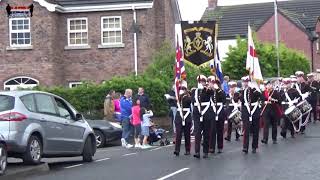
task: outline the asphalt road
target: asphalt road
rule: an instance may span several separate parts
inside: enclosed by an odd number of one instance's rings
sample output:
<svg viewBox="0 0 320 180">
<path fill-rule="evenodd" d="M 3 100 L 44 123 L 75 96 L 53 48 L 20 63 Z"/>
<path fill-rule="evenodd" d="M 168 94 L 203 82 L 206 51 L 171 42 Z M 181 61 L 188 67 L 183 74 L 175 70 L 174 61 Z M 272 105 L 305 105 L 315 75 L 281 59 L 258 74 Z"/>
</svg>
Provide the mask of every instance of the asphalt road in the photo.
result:
<svg viewBox="0 0 320 180">
<path fill-rule="evenodd" d="M 133 179 L 146 180 L 162 180 L 166 179 L 185 180 L 210 180 L 214 179 L 235 180 L 299 180 L 303 179 L 310 180 L 320 180 L 320 123 L 309 125 L 305 135 L 297 135 L 296 139 L 278 137 L 278 144 L 274 144 L 270 143 L 266 145 L 259 144 L 258 154 L 254 154 L 250 153 L 246 155 L 241 152 L 242 146 L 242 141 L 236 142 L 237 141 L 225 142 L 224 153 L 216 155 L 211 155 L 209 159 L 196 159 L 192 156 L 187 156 L 181 155 L 178 157 L 173 156 L 173 146 L 171 145 L 164 147 L 156 147 L 146 150 L 142 150 L 132 149 L 128 150 L 121 147 L 111 147 L 103 149 L 99 149 L 95 157 L 95 161 L 91 163 L 83 163 L 80 158 L 44 159 L 49 162 L 50 171 L 44 174 L 37 174 L 22 178 L 26 180 L 98 180 L 129 180 Z M 182 149 L 181 154 L 185 151 Z"/>
</svg>

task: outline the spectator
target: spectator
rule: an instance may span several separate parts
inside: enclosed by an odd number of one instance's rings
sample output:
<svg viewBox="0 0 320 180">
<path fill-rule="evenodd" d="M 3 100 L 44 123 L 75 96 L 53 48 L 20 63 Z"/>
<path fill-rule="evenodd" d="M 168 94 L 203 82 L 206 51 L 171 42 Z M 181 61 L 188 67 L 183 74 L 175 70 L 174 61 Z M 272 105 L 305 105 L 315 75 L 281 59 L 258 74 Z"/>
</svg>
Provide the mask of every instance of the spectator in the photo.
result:
<svg viewBox="0 0 320 180">
<path fill-rule="evenodd" d="M 147 96 L 144 92 L 144 88 L 140 87 L 139 86 L 137 98 L 138 99 L 140 100 L 140 107 L 145 107 L 143 108 L 149 109 L 151 108 L 150 101 L 148 95 Z"/>
<path fill-rule="evenodd" d="M 137 148 L 141 148 L 140 140 L 141 128 L 141 124 L 140 107 L 140 101 L 139 99 L 135 99 L 134 102 L 134 106 L 132 108 L 132 113 L 131 124 L 133 125 L 134 129 L 135 146 Z"/>
<path fill-rule="evenodd" d="M 141 133 L 144 137 L 143 138 L 143 144 L 141 148 L 144 149 L 150 148 L 151 147 L 148 143 L 148 138 L 150 134 L 150 130 L 149 132 L 151 125 L 152 127 L 152 123 L 150 119 L 153 115 L 153 112 L 151 111 L 152 110 L 148 111 L 144 108 L 141 108 L 141 115 L 143 120 L 141 124 Z"/>
<path fill-rule="evenodd" d="M 174 85 L 171 90 L 170 90 L 168 94 L 165 94 L 165 96 L 168 102 L 170 109 L 170 114 L 172 126 L 174 134 L 176 133 L 175 124 L 176 123 L 174 123 L 177 111 L 177 103 L 174 89 Z"/>
<path fill-rule="evenodd" d="M 122 127 L 122 135 L 121 142 L 123 147 L 129 148 L 133 147 L 132 145 L 128 143 L 128 141 L 131 131 L 130 118 L 132 114 L 132 98 L 131 100 L 132 94 L 132 90 L 130 89 L 126 89 L 125 92 L 124 96 L 121 97 L 120 102 L 121 117 Z"/>
<path fill-rule="evenodd" d="M 113 118 L 114 111 L 115 109 L 113 100 L 115 95 L 115 91 L 113 90 L 109 91 L 109 92 L 105 98 L 104 105 L 104 116 L 106 120 L 112 120 Z"/>
<path fill-rule="evenodd" d="M 224 94 L 229 94 L 229 88 L 228 84 L 230 80 L 229 76 L 224 76 L 224 80 L 222 85 L 223 89 L 223 91 L 226 93 Z"/>
<path fill-rule="evenodd" d="M 114 118 L 117 122 L 121 122 L 121 117 L 120 102 L 120 95 L 121 97 L 120 93 L 116 93 L 113 101 L 114 105 Z"/>
</svg>

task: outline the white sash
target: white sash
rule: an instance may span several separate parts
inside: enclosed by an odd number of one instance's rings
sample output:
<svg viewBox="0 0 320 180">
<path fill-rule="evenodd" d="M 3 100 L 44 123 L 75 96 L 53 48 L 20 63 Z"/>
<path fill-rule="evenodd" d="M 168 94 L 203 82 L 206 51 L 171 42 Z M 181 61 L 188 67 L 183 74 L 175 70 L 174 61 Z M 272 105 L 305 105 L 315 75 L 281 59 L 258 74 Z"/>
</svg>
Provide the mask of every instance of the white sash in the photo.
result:
<svg viewBox="0 0 320 180">
<path fill-rule="evenodd" d="M 250 116 L 249 117 L 249 121 L 252 122 L 252 117 L 255 112 L 257 109 L 259 105 L 259 103 L 257 102 L 249 104 L 247 98 L 247 89 L 248 89 L 247 87 L 244 91 L 244 97 L 245 105 L 247 109 Z M 255 106 L 254 107 L 251 112 L 251 106 Z"/>
<path fill-rule="evenodd" d="M 218 121 L 218 118 L 221 111 L 223 107 L 223 103 L 217 103 L 215 104 L 212 100 L 211 98 L 210 100 L 212 104 L 213 111 L 215 112 L 215 120 Z M 216 106 L 219 106 L 218 111 L 216 107 Z"/>
</svg>

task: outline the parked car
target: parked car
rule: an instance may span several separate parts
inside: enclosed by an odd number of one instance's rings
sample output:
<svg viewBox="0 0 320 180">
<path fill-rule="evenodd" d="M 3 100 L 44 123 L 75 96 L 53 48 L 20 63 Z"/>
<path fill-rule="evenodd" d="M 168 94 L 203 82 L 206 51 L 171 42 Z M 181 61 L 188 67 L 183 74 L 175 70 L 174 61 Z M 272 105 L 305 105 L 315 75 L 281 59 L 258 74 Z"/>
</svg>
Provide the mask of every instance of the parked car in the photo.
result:
<svg viewBox="0 0 320 180">
<path fill-rule="evenodd" d="M 4 140 L 4 136 L 0 134 L 0 176 L 4 174 L 5 174 L 5 173 L 7 166 L 7 151 L 6 144 Z"/>
<path fill-rule="evenodd" d="M 62 98 L 53 94 L 37 91 L 9 91 L 5 92 L 0 92 L 0 132 L 5 138 L 4 142 L 5 142 L 8 148 L 8 157 L 22 158 L 25 163 L 30 164 L 39 164 L 42 157 L 63 157 L 82 156 L 84 161 L 89 162 L 93 160 L 93 157 L 96 151 L 96 142 L 93 129 L 89 125 L 81 114 L 78 113 L 72 105 Z"/>
<path fill-rule="evenodd" d="M 115 122 L 111 122 L 106 120 L 86 120 L 93 129 L 96 137 L 96 142 L 97 148 L 99 148 L 103 147 L 107 144 L 115 143 L 120 142 L 122 135 L 122 129 L 121 125 Z"/>
</svg>

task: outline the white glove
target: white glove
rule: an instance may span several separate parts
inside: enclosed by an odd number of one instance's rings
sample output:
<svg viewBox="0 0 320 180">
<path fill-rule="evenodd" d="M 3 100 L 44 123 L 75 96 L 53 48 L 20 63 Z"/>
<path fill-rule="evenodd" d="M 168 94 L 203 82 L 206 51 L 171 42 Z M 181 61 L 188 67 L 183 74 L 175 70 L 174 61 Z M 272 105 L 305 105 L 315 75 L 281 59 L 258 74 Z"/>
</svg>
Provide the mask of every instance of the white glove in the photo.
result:
<svg viewBox="0 0 320 180">
<path fill-rule="evenodd" d="M 307 92 L 301 95 L 303 100 L 304 100 L 309 96 L 309 92 Z"/>
<path fill-rule="evenodd" d="M 198 83 L 198 89 L 204 89 L 203 85 L 200 83 Z"/>
<path fill-rule="evenodd" d="M 216 84 L 214 84 L 213 87 L 215 89 L 219 89 L 219 86 Z"/>
<path fill-rule="evenodd" d="M 170 95 L 168 94 L 164 94 L 165 98 L 168 99 L 170 98 Z"/>
</svg>

